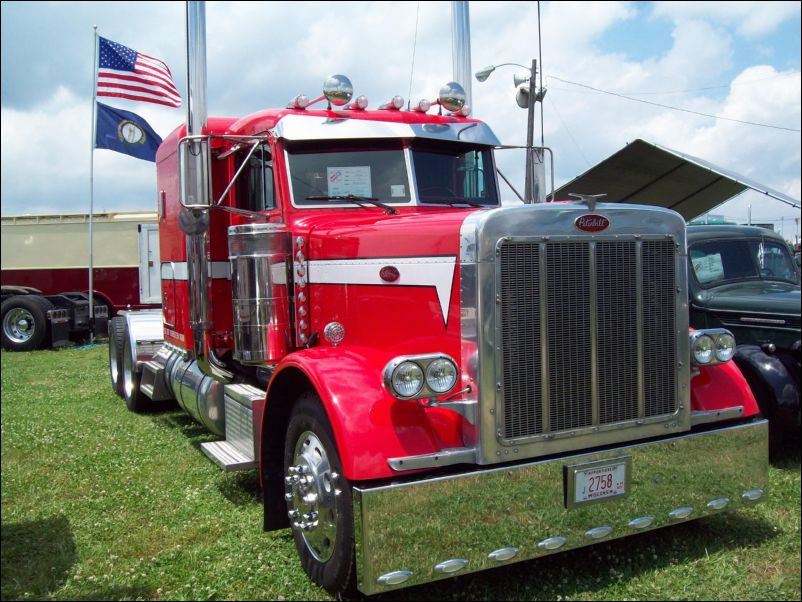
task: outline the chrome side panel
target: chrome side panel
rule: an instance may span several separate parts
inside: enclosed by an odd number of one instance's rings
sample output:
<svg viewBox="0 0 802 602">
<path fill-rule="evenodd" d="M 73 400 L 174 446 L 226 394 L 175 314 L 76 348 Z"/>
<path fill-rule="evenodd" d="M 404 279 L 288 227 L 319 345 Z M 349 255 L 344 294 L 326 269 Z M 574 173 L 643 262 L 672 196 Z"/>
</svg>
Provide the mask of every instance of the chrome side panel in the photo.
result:
<svg viewBox="0 0 802 602">
<path fill-rule="evenodd" d="M 598 452 L 490 469 L 455 476 L 421 479 L 383 487 L 353 487 L 358 588 L 368 595 L 445 578 L 442 566 L 460 566 L 459 575 L 641 532 L 743 506 L 764 497 L 768 481 L 768 432 L 766 420 L 754 423 Z M 624 456 L 631 457 L 631 486 L 627 496 L 567 509 L 564 473 L 567 465 L 603 461 Z"/>
</svg>

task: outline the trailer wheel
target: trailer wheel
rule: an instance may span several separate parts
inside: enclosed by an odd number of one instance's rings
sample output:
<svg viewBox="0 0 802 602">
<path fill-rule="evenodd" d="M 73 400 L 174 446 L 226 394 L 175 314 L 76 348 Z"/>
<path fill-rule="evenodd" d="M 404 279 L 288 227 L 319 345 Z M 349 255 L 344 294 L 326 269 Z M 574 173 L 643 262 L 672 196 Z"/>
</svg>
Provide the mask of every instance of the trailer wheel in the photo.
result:
<svg viewBox="0 0 802 602">
<path fill-rule="evenodd" d="M 355 571 L 353 516 L 351 487 L 342 473 L 342 466 L 334 440 L 333 432 L 319 397 L 313 393 L 306 393 L 299 398 L 290 416 L 284 451 L 285 497 L 295 543 L 302 566 L 311 579 L 334 595 L 349 593 L 353 587 Z"/>
<path fill-rule="evenodd" d="M 111 319 L 108 323 L 108 331 L 109 341 L 108 345 L 109 365 L 109 369 L 112 389 L 121 399 L 124 395 L 123 388 L 122 367 L 123 349 L 126 325 L 126 321 L 124 317 L 117 316 Z"/>
<path fill-rule="evenodd" d="M 21 295 L 11 297 L 2 302 L 0 313 L 2 324 L 2 348 L 12 351 L 27 351 L 37 349 L 43 346 L 46 342 L 49 326 L 47 319 L 47 311 L 54 307 L 47 299 L 34 295 Z"/>
<path fill-rule="evenodd" d="M 121 368 L 122 392 L 127 406 L 130 411 L 139 413 L 150 409 L 150 401 L 145 394 L 140 391 L 140 383 L 141 375 L 136 369 L 136 364 L 133 358 L 130 343 L 130 334 L 126 327 L 124 331 Z"/>
</svg>

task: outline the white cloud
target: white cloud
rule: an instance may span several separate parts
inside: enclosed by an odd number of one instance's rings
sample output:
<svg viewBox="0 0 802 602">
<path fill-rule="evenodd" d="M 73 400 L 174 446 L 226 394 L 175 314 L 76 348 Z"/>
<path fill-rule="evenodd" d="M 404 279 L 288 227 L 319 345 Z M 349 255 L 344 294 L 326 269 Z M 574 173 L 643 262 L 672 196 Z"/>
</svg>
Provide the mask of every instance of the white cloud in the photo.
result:
<svg viewBox="0 0 802 602">
<path fill-rule="evenodd" d="M 739 1 L 731 2 L 691 0 L 693 1 L 671 1 L 654 3 L 654 16 L 667 17 L 676 21 L 703 19 L 711 20 L 734 27 L 739 34 L 748 37 L 755 37 L 769 34 L 785 20 L 800 15 L 800 2 L 759 0 L 753 2 Z"/>
</svg>

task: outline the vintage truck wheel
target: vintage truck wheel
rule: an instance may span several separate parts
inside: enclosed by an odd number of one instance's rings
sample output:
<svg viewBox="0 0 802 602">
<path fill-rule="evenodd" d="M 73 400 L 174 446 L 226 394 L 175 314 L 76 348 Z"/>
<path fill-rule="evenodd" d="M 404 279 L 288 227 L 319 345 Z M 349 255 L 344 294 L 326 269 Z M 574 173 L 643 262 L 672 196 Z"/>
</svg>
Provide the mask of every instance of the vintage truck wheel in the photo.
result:
<svg viewBox="0 0 802 602">
<path fill-rule="evenodd" d="M 350 593 L 353 587 L 355 570 L 354 559 L 353 511 L 350 485 L 342 473 L 341 463 L 330 424 L 319 398 L 314 394 L 308 393 L 301 396 L 292 411 L 286 436 L 284 455 L 285 497 L 296 546 L 304 570 L 315 583 L 334 594 Z"/>
<path fill-rule="evenodd" d="M 49 326 L 47 320 L 47 311 L 54 306 L 46 299 L 33 295 L 20 295 L 8 298 L 1 304 L 0 313 L 2 324 L 2 345 L 4 349 L 15 351 L 27 351 L 40 348 L 45 344 Z"/>
<path fill-rule="evenodd" d="M 121 399 L 124 395 L 123 388 L 122 368 L 123 348 L 126 325 L 126 321 L 124 317 L 119 316 L 111 319 L 108 324 L 108 330 L 109 340 L 108 344 L 109 368 L 112 389 Z"/>
<path fill-rule="evenodd" d="M 142 412 L 150 409 L 151 405 L 150 399 L 146 395 L 140 391 L 140 383 L 141 375 L 136 369 L 136 364 L 133 358 L 129 339 L 130 335 L 126 327 L 123 339 L 122 351 L 121 374 L 123 397 L 129 410 L 133 412 Z"/>
</svg>

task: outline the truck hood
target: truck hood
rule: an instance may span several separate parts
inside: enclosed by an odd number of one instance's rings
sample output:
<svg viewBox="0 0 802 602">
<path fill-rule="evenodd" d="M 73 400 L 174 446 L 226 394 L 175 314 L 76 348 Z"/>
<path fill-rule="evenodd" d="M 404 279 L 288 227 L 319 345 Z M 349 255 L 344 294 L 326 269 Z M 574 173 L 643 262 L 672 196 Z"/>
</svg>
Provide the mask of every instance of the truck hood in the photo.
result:
<svg viewBox="0 0 802 602">
<path fill-rule="evenodd" d="M 354 211 L 344 220 L 343 213 L 320 215 L 297 222 L 296 227 L 309 231 L 309 260 L 406 257 L 428 257 L 449 256 L 458 260 L 460 245 L 459 235 L 462 224 L 473 211 L 462 209 L 438 208 L 408 212 L 398 215 L 388 215 L 372 211 L 364 215 L 356 215 Z"/>
<path fill-rule="evenodd" d="M 800 286 L 788 283 L 766 281 L 765 280 L 727 284 L 711 289 L 697 291 L 694 295 L 694 303 L 709 310 L 734 311 L 746 313 L 769 313 L 800 316 Z"/>
</svg>

